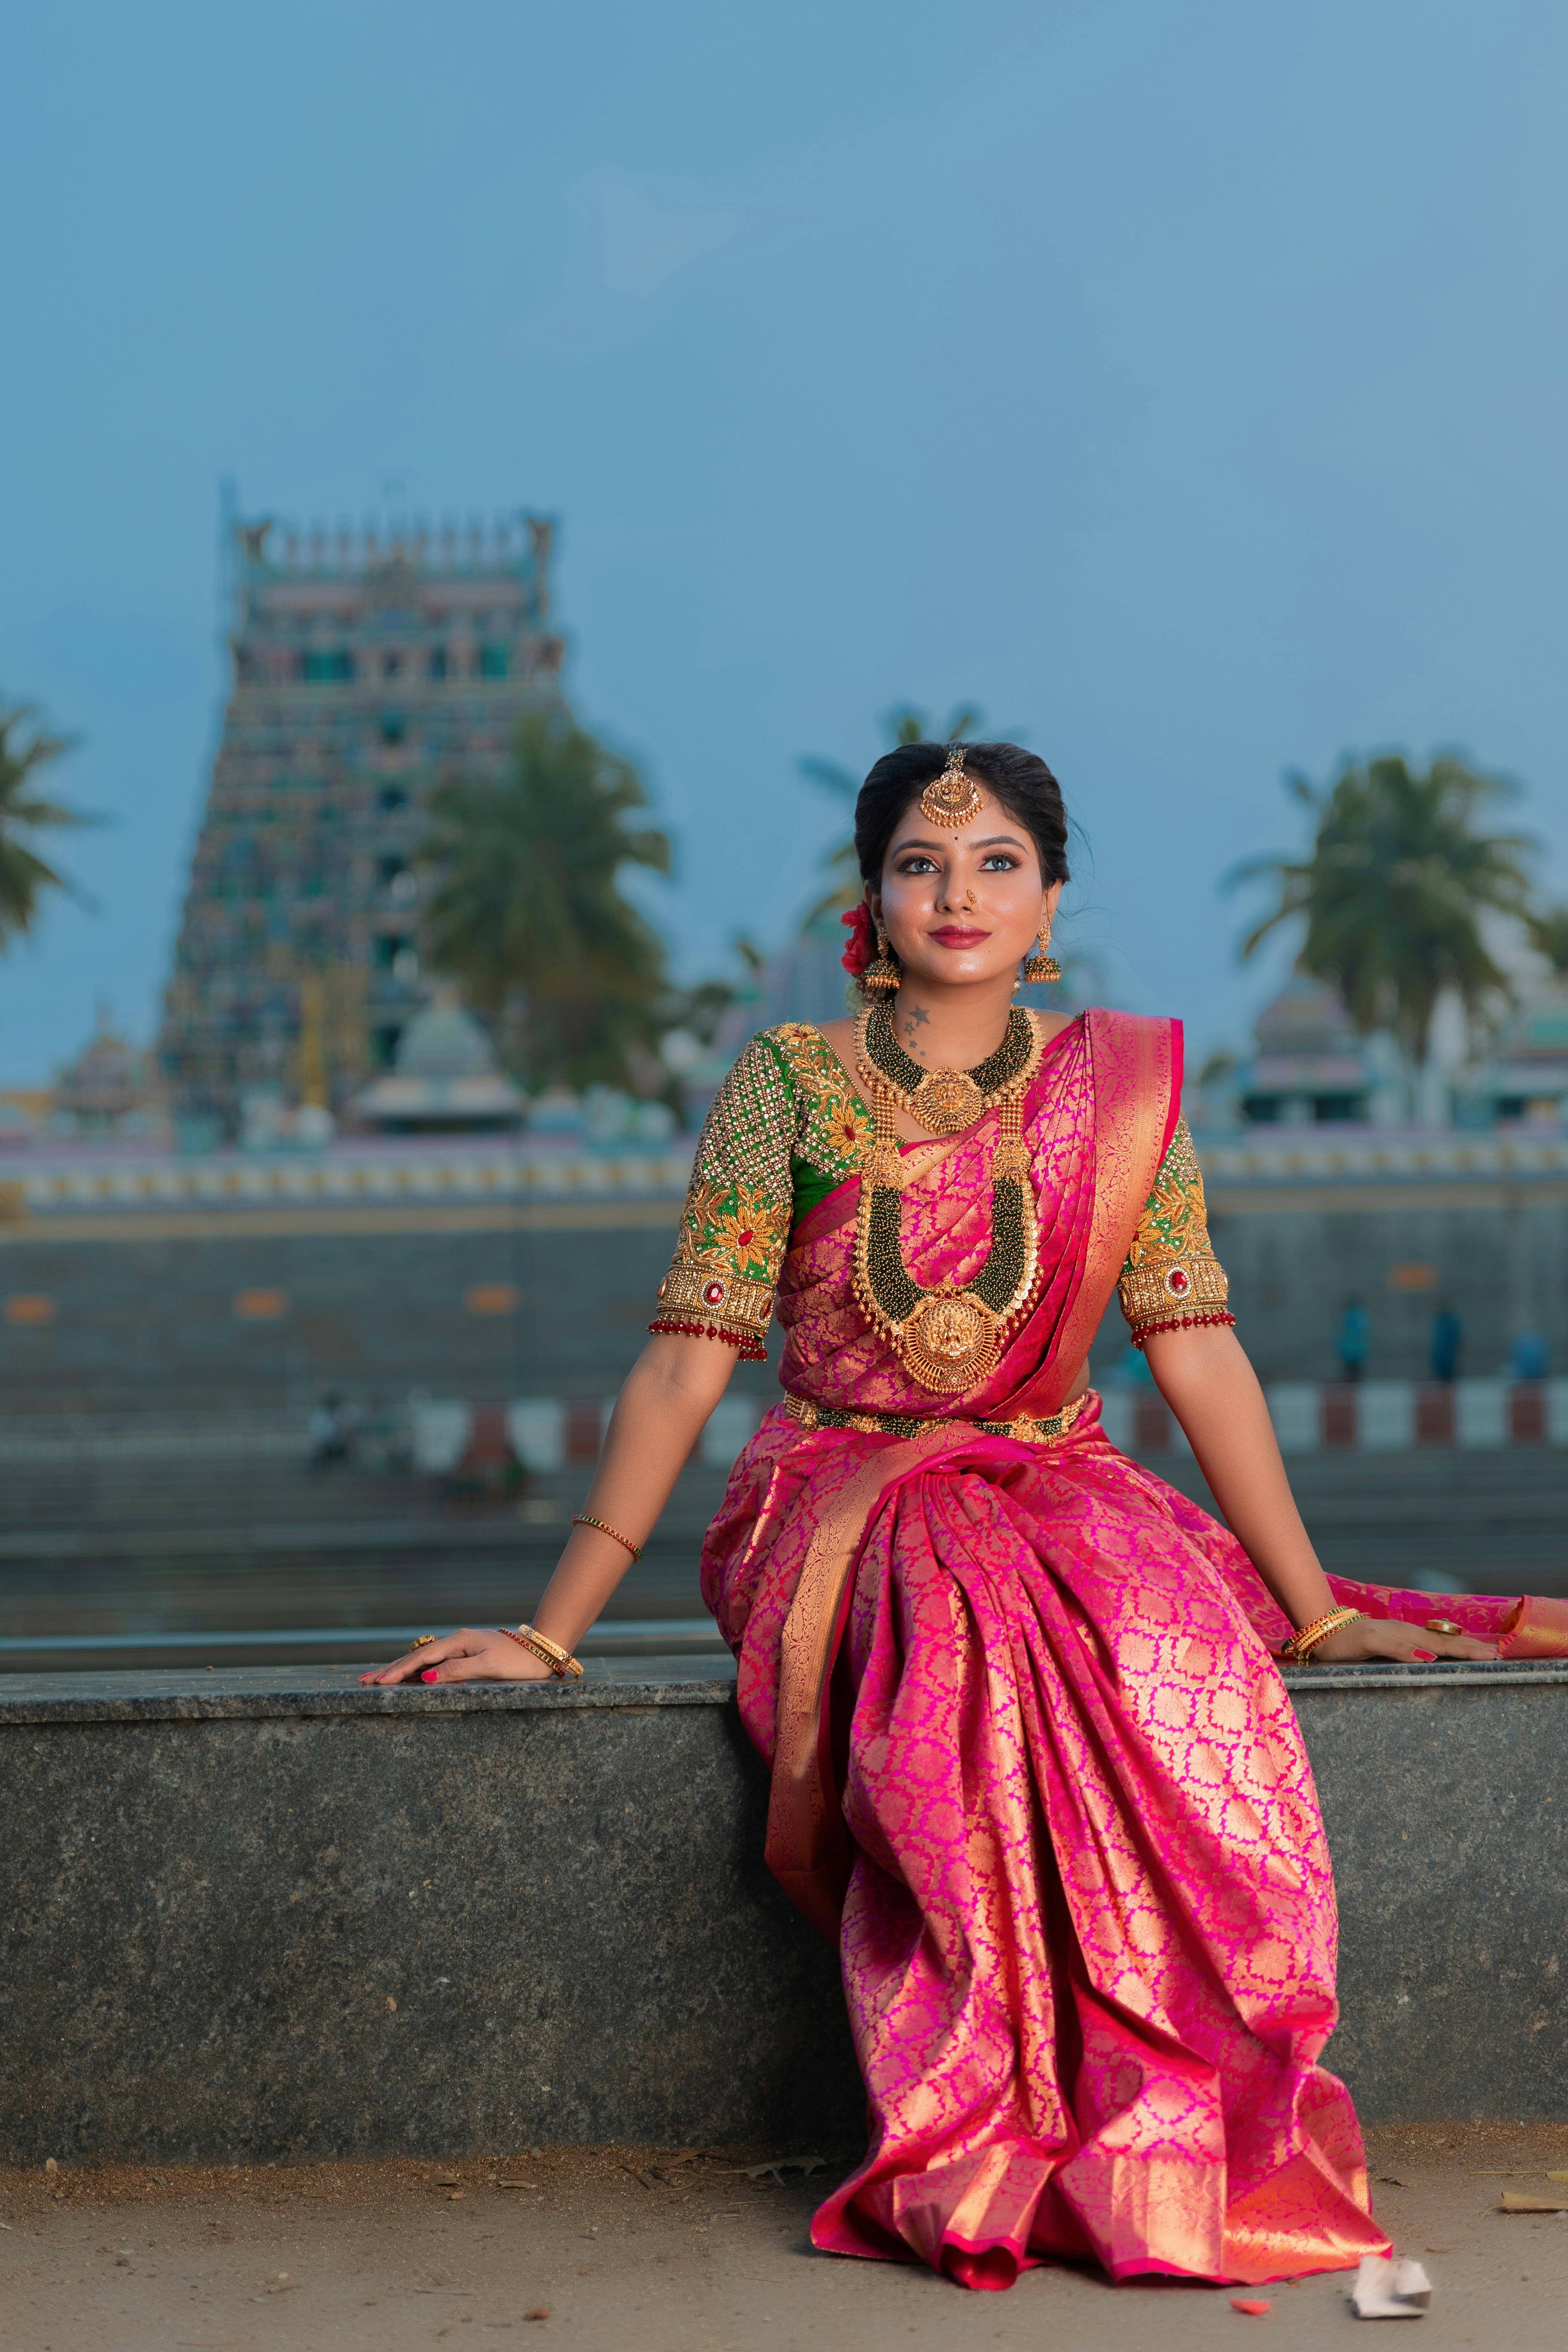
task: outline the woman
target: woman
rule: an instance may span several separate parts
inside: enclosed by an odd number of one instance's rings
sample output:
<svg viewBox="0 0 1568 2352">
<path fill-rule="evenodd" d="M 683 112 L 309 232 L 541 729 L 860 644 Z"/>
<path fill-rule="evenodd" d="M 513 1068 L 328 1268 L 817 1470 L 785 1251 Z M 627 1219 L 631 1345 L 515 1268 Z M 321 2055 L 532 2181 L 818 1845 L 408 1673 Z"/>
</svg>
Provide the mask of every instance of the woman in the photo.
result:
<svg viewBox="0 0 1568 2352">
<path fill-rule="evenodd" d="M 1236 1339 L 1180 1102 L 1179 1024 L 1094 1010 L 1069 1020 L 1013 1007 L 1019 975 L 1054 977 L 1046 950 L 1067 871 L 1062 798 L 1045 762 L 1012 745 L 911 745 L 877 762 L 858 801 L 857 845 L 867 890 L 848 953 L 868 1010 L 818 1030 L 792 1023 L 752 1040 L 707 1120 L 653 1337 L 620 1392 L 595 1486 L 530 1628 L 457 1633 L 365 1679 L 530 1678 L 563 1671 L 651 1529 L 739 1355 L 758 1359 L 776 1304 L 786 1394 L 738 1460 L 702 1555 L 703 1594 L 738 1656 L 742 1718 L 773 1770 L 767 1860 L 802 1909 L 837 1940 L 873 2122 L 869 2153 L 815 2218 L 816 2243 L 844 2253 L 925 2260 L 972 2287 L 1004 2287 L 1039 2256 L 1095 2257 L 1114 2278 L 1148 2271 L 1239 2283 L 1350 2265 L 1389 2242 L 1371 2216 L 1360 2136 L 1347 2092 L 1315 2063 L 1335 2021 L 1333 1887 L 1307 1759 L 1271 1651 L 1337 1660 L 1481 1658 L 1561 1646 L 1561 1604 L 1445 1601 L 1326 1579 L 1292 1503 L 1260 1389 Z M 1117 1287 L 1136 1343 L 1192 1444 L 1230 1532 L 1107 1443 L 1088 1378 L 1088 1344 Z"/>
</svg>

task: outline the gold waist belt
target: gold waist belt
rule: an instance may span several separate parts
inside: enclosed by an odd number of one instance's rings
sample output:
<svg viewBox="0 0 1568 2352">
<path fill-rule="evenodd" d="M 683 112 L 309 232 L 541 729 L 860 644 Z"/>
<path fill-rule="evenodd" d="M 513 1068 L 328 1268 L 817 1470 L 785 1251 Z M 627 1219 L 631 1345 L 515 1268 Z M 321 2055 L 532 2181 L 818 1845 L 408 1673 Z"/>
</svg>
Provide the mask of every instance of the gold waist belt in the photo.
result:
<svg viewBox="0 0 1568 2352">
<path fill-rule="evenodd" d="M 891 1413 L 859 1412 L 819 1405 L 793 1394 L 785 1399 L 784 1412 L 804 1429 L 846 1429 L 863 1433 L 886 1433 L 908 1440 L 933 1428 L 968 1427 L 981 1433 L 1009 1438 L 1026 1444 L 1047 1444 L 1061 1438 L 1071 1429 L 1095 1392 L 1087 1390 L 1055 1414 L 1042 1418 L 1026 1414 L 1011 1420 L 992 1420 L 955 1416 L 917 1416 Z"/>
</svg>

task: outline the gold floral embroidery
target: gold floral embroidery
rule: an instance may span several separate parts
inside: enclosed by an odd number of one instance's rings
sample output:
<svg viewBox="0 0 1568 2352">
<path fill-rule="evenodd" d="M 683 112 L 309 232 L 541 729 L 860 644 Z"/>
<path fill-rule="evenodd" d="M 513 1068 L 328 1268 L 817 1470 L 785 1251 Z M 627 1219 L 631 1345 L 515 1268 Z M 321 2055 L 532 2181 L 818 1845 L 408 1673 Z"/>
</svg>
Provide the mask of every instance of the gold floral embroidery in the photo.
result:
<svg viewBox="0 0 1568 2352">
<path fill-rule="evenodd" d="M 785 1024 L 767 1034 L 786 1060 L 797 1106 L 795 1156 L 840 1181 L 862 1168 L 874 1138 L 874 1121 L 868 1109 L 852 1087 L 843 1066 L 818 1029 L 804 1024 Z"/>
<path fill-rule="evenodd" d="M 1190 1324 L 1235 1322 L 1227 1305 L 1228 1283 L 1209 1243 L 1203 1179 L 1185 1118 L 1180 1118 L 1143 1211 L 1119 1282 L 1119 1296 L 1135 1346 L 1153 1330 Z"/>
<path fill-rule="evenodd" d="M 700 1265 L 721 1266 L 750 1280 L 775 1284 L 787 1244 L 789 1213 L 761 1189 L 738 1181 L 726 1187 L 695 1182 L 689 1194 L 682 1221 L 681 1254 Z"/>
<path fill-rule="evenodd" d="M 873 1121 L 820 1032 L 805 1024 L 786 1024 L 752 1038 L 720 1087 L 699 1140 L 677 1251 L 659 1294 L 659 1313 L 649 1328 L 731 1339 L 747 1358 L 761 1358 L 794 1216 L 798 1181 L 809 1201 L 812 1181 L 827 1189 L 858 1171 L 873 1140 Z"/>
</svg>

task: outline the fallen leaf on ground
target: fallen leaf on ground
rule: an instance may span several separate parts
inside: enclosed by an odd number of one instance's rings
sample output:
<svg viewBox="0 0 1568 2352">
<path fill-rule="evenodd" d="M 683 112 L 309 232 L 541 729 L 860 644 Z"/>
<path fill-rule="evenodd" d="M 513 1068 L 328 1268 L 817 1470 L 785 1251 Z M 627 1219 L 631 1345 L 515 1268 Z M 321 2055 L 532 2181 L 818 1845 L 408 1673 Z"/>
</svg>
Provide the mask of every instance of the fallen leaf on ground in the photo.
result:
<svg viewBox="0 0 1568 2352">
<path fill-rule="evenodd" d="M 551 2315 L 550 2307 L 540 2307 L 528 2311 L 523 2315 L 525 2321 L 547 2321 Z"/>
<path fill-rule="evenodd" d="M 1568 2209 L 1568 2196 L 1560 2194 L 1545 2197 L 1533 2196 L 1521 2192 L 1503 2190 L 1500 2209 L 1502 2212 L 1555 2213 Z"/>
<path fill-rule="evenodd" d="M 1248 2315 L 1265 2315 L 1271 2310 L 1271 2304 L 1267 2300 L 1233 2298 L 1231 2307 L 1237 2312 Z"/>
<path fill-rule="evenodd" d="M 461 2189 L 454 2189 L 447 2191 L 448 2201 L 458 2201 L 462 2200 L 467 2192 Z"/>
<path fill-rule="evenodd" d="M 504 2189 L 537 2189 L 542 2184 L 519 2179 L 500 2179 L 493 2185 Z"/>
<path fill-rule="evenodd" d="M 1568 2182 L 1568 2170 L 1548 2170 L 1545 2176 L 1548 2179 L 1560 2182 Z"/>
</svg>

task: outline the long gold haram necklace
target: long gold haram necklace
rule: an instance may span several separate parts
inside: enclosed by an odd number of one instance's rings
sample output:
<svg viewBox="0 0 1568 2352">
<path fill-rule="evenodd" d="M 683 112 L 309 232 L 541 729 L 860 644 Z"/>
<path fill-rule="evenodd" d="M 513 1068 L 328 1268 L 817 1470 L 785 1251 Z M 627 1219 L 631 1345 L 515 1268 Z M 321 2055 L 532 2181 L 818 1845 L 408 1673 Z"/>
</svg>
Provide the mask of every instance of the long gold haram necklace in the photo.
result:
<svg viewBox="0 0 1568 2352">
<path fill-rule="evenodd" d="M 923 1072 L 898 1045 L 889 1006 L 880 1003 L 860 1016 L 856 1027 L 856 1055 L 869 1083 L 875 1123 L 870 1164 L 862 1181 L 856 1241 L 854 1287 L 861 1309 L 916 1382 L 948 1394 L 977 1386 L 995 1370 L 1008 1328 L 1027 1305 L 1037 1279 L 1038 1238 L 1035 1197 L 1022 1131 L 1023 1097 L 1040 1060 L 1043 1041 L 1030 1014 L 1015 1007 L 1001 1047 L 972 1070 Z M 901 1250 L 901 1166 L 895 1115 L 900 1106 L 925 1127 L 945 1134 L 960 1132 L 994 1107 L 1000 1129 L 992 1159 L 992 1244 L 984 1263 L 969 1283 L 924 1287 L 909 1274 Z"/>
</svg>

